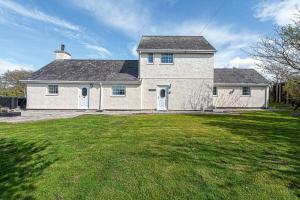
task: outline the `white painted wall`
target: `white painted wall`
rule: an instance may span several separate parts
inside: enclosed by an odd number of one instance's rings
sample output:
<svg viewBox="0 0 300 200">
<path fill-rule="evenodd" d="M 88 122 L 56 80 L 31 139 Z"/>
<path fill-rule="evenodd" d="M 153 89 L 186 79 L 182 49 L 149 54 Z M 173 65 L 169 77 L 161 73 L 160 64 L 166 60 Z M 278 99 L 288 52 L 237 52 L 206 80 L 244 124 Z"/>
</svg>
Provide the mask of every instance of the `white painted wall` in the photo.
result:
<svg viewBox="0 0 300 200">
<path fill-rule="evenodd" d="M 242 108 L 246 107 L 259 108 L 269 106 L 265 103 L 267 102 L 268 103 L 269 94 L 268 87 L 262 86 L 250 86 L 251 90 L 251 95 L 249 96 L 242 96 L 242 85 L 241 87 L 237 86 L 217 86 L 218 94 L 217 96 L 213 96 L 213 103 L 214 107 L 224 108 L 237 107 Z"/>
<path fill-rule="evenodd" d="M 212 94 L 214 67 L 214 54 L 188 53 L 174 53 L 174 64 L 160 64 L 160 53 L 154 53 L 154 64 L 148 64 L 147 59 L 148 53 L 140 53 L 140 77 L 142 80 L 142 109 L 157 109 L 157 91 L 149 91 L 157 88 L 157 85 L 171 85 L 168 103 L 168 110 L 193 110 L 212 109 Z"/>
<path fill-rule="evenodd" d="M 168 110 L 199 110 L 206 109 L 204 110 L 212 109 L 212 91 L 213 83 L 212 79 L 142 79 L 142 109 L 157 109 L 157 91 L 149 91 L 149 89 L 157 89 L 157 85 L 167 85 L 172 86 L 169 88 L 168 103 Z"/>
<path fill-rule="evenodd" d="M 115 110 L 137 110 L 141 109 L 141 86 L 139 85 L 125 85 L 126 87 L 126 95 L 124 96 L 112 96 L 112 86 L 114 85 L 102 85 L 102 91 L 101 95 L 102 97 L 101 105 L 101 109 L 106 110 L 110 110 L 108 109 Z M 121 85 L 123 84 L 119 84 L 117 85 Z"/>
<path fill-rule="evenodd" d="M 213 79 L 214 67 L 214 61 L 213 54 L 187 53 L 178 53 L 174 54 L 174 64 L 160 64 L 160 53 L 154 53 L 154 64 L 147 64 L 147 53 L 141 53 L 140 58 L 140 78 L 199 78 L 208 78 Z"/>
<path fill-rule="evenodd" d="M 178 53 L 174 54 L 174 64 L 160 64 L 160 54 L 154 54 L 154 64 L 147 64 L 147 53 L 140 54 L 140 71 L 141 85 L 126 85 L 126 96 L 112 96 L 112 84 L 106 84 L 101 86 L 101 109 L 124 110 L 130 110 L 149 109 L 153 110 L 157 109 L 157 85 L 170 85 L 168 97 L 168 110 L 207 110 L 216 107 L 265 107 L 268 100 L 268 88 L 263 86 L 251 86 L 251 96 L 242 96 L 242 87 L 226 86 L 218 86 L 218 96 L 212 96 L 214 65 L 213 54 L 188 54 Z M 78 109 L 79 87 L 86 84 L 59 84 L 59 95 L 48 95 L 47 90 L 48 84 L 30 83 L 27 86 L 27 109 Z M 90 89 L 89 102 L 89 109 L 99 109 L 100 95 L 100 84 L 94 84 Z"/>
<path fill-rule="evenodd" d="M 58 91 L 59 89 L 58 95 L 48 95 L 47 90 L 48 84 L 27 84 L 27 109 L 78 109 L 78 104 L 79 92 L 80 84 L 58 84 Z M 100 91 L 99 89 L 99 85 L 95 84 L 90 88 L 89 103 L 89 109 L 98 109 L 99 105 L 99 95 Z"/>
</svg>

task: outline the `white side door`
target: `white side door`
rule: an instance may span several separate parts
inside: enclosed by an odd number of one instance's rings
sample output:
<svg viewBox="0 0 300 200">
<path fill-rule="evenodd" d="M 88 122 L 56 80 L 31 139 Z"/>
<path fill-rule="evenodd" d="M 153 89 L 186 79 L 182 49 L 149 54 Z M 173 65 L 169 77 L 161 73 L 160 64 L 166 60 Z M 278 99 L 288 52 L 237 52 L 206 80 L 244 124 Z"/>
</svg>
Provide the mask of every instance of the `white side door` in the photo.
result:
<svg viewBox="0 0 300 200">
<path fill-rule="evenodd" d="M 166 111 L 168 108 L 168 86 L 158 86 L 157 89 L 157 110 Z"/>
<path fill-rule="evenodd" d="M 82 85 L 81 87 L 80 85 L 79 92 L 79 109 L 89 109 L 89 97 L 90 89 L 89 85 Z"/>
</svg>

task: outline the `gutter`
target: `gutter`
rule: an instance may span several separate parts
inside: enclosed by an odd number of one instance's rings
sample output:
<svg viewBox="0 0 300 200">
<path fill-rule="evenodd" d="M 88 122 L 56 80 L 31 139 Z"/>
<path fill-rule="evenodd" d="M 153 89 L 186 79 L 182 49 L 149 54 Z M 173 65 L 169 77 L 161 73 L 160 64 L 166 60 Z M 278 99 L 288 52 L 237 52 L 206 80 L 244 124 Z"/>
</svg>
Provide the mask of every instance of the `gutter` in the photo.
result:
<svg viewBox="0 0 300 200">
<path fill-rule="evenodd" d="M 265 88 L 265 109 L 268 109 L 269 107 L 269 88 L 267 85 Z"/>
<path fill-rule="evenodd" d="M 198 50 L 182 49 L 137 49 L 137 51 L 142 52 L 164 53 L 168 52 L 185 53 L 215 53 L 218 51 L 216 50 Z"/>
<path fill-rule="evenodd" d="M 102 99 L 102 94 L 101 96 L 102 90 L 102 84 L 103 83 L 99 82 L 99 111 L 101 111 Z"/>
<path fill-rule="evenodd" d="M 262 83 L 214 83 L 214 86 L 267 86 L 270 84 Z"/>
<path fill-rule="evenodd" d="M 94 84 L 98 83 L 100 82 L 99 81 L 69 81 L 53 80 L 20 80 L 21 83 L 41 83 L 45 84 L 52 83 L 81 83 L 79 84 L 88 83 L 94 83 Z M 137 80 L 138 81 L 100 81 L 101 85 L 102 83 L 103 85 L 107 84 L 120 84 L 133 85 L 137 85 L 141 84 L 141 81 Z"/>
</svg>

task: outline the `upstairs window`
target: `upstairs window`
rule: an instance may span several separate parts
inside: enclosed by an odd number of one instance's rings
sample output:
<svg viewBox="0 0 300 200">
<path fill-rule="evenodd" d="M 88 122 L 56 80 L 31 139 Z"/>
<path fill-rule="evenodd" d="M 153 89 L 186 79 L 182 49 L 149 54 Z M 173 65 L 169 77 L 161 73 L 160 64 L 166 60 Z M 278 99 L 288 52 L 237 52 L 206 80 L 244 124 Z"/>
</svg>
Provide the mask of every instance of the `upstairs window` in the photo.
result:
<svg viewBox="0 0 300 200">
<path fill-rule="evenodd" d="M 121 85 L 115 85 L 117 86 L 112 86 L 112 96 L 125 96 L 126 94 L 126 87 Z"/>
<path fill-rule="evenodd" d="M 154 60 L 154 58 L 153 53 L 148 53 L 148 64 L 153 64 Z"/>
<path fill-rule="evenodd" d="M 51 95 L 58 95 L 58 85 L 48 85 L 48 94 Z"/>
<path fill-rule="evenodd" d="M 218 95 L 217 87 L 213 87 L 213 95 L 216 96 Z"/>
<path fill-rule="evenodd" d="M 250 96 L 251 94 L 251 92 L 250 87 L 242 87 L 242 95 L 245 96 Z"/>
<path fill-rule="evenodd" d="M 161 63 L 168 64 L 172 64 L 173 62 L 173 54 L 171 53 L 162 53 L 161 56 Z"/>
</svg>

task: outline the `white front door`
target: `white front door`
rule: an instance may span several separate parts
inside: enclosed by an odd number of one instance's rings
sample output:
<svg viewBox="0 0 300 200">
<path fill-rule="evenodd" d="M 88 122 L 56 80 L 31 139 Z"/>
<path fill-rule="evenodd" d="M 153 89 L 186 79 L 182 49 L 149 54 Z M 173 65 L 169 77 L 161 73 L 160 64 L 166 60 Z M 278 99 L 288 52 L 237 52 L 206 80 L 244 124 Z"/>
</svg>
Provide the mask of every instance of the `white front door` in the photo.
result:
<svg viewBox="0 0 300 200">
<path fill-rule="evenodd" d="M 88 109 L 89 107 L 89 89 L 90 89 L 89 85 L 82 85 L 79 89 L 79 109 Z"/>
<path fill-rule="evenodd" d="M 157 89 L 157 110 L 167 111 L 166 110 L 168 109 L 168 86 L 158 86 Z"/>
</svg>

